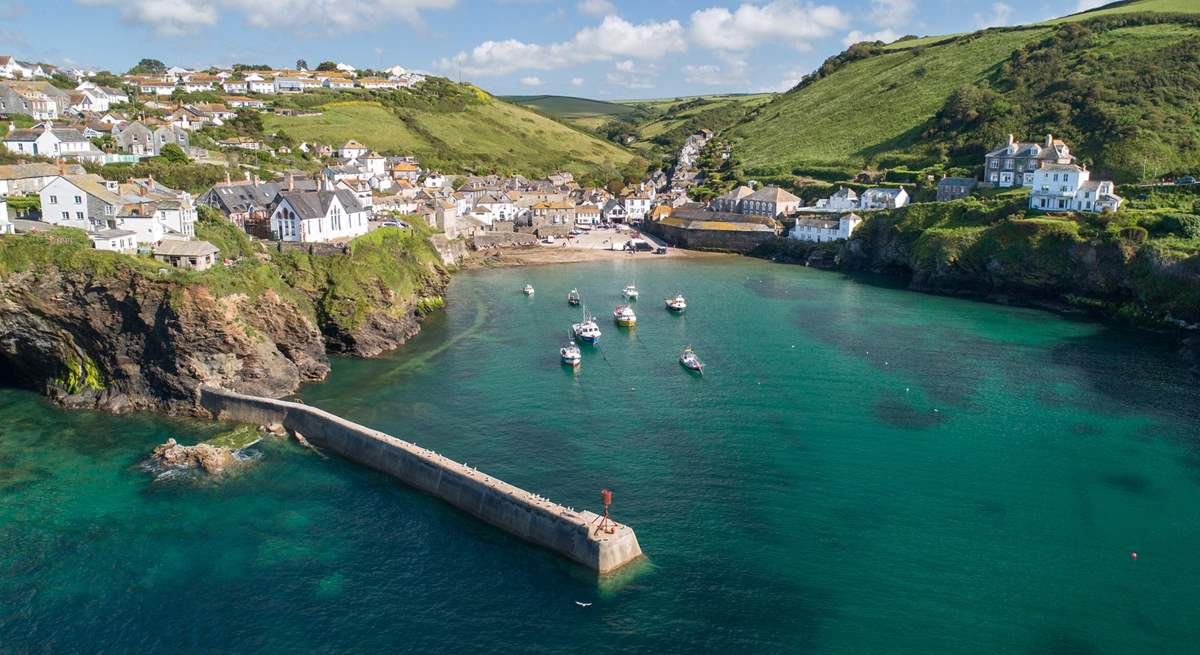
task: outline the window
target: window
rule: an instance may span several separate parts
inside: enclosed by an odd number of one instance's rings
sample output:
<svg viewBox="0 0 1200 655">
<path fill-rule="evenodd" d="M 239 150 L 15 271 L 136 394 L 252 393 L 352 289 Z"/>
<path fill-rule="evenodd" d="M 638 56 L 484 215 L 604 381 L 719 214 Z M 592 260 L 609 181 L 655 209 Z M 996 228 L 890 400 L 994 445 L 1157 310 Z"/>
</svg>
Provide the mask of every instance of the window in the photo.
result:
<svg viewBox="0 0 1200 655">
<path fill-rule="evenodd" d="M 76 212 L 76 218 L 79 220 L 83 220 L 84 216 L 83 212 Z"/>
<path fill-rule="evenodd" d="M 77 204 L 82 204 L 82 200 L 81 196 L 76 195 L 78 196 L 74 196 L 74 203 Z"/>
<path fill-rule="evenodd" d="M 62 218 L 65 220 L 69 220 L 70 216 L 69 212 L 63 210 L 62 214 Z"/>
</svg>

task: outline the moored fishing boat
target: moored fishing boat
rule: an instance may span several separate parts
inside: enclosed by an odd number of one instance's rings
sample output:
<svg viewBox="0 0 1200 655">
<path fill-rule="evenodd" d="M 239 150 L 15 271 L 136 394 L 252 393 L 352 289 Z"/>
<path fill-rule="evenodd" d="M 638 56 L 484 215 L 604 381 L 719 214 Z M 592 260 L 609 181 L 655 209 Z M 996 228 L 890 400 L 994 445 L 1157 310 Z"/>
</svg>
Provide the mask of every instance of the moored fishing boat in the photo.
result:
<svg viewBox="0 0 1200 655">
<path fill-rule="evenodd" d="M 522 290 L 525 295 L 530 296 L 534 295 L 535 291 L 534 287 L 530 284 L 526 284 Z"/>
<path fill-rule="evenodd" d="M 572 288 L 567 296 L 567 300 L 569 304 L 573 306 L 577 306 L 581 304 L 581 295 L 577 288 Z"/>
<path fill-rule="evenodd" d="M 634 310 L 628 304 L 623 304 L 617 306 L 614 310 L 613 315 L 617 324 L 623 327 L 632 327 L 636 325 L 636 316 Z"/>
<path fill-rule="evenodd" d="M 679 360 L 682 365 L 689 370 L 698 372 L 703 375 L 704 364 L 698 357 L 691 347 L 687 347 L 681 354 Z"/>
<path fill-rule="evenodd" d="M 572 331 L 576 339 L 594 345 L 600 340 L 601 332 L 594 318 L 589 316 L 585 313 L 584 317 L 580 323 L 576 323 L 572 325 Z"/>
<path fill-rule="evenodd" d="M 580 348 L 572 341 L 567 341 L 569 342 L 560 349 L 560 359 L 562 364 L 577 367 L 580 365 L 582 358 Z"/>
<path fill-rule="evenodd" d="M 670 311 L 681 312 L 685 310 L 687 306 L 686 300 L 681 294 L 677 294 L 675 297 L 666 299 L 665 304 Z"/>
<path fill-rule="evenodd" d="M 627 300 L 634 301 L 638 300 L 639 293 L 638 288 L 637 290 L 636 285 L 631 283 L 622 290 L 622 294 Z"/>
</svg>

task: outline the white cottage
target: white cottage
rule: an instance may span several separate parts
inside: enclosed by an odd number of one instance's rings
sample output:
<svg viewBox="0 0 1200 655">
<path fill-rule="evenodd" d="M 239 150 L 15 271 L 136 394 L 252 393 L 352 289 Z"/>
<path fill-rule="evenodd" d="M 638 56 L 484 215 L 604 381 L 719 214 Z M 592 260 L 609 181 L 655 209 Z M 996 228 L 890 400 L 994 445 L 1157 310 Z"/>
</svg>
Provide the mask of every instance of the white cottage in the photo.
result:
<svg viewBox="0 0 1200 655">
<path fill-rule="evenodd" d="M 842 216 L 837 220 L 811 219 L 803 218 L 796 219 L 794 227 L 789 236 L 793 239 L 803 241 L 820 243 L 846 239 L 850 238 L 856 228 L 862 223 L 863 219 L 855 214 L 851 213 Z"/>
<path fill-rule="evenodd" d="M 272 235 L 278 240 L 309 243 L 351 238 L 367 233 L 369 226 L 369 212 L 361 206 L 353 193 L 346 190 L 321 190 L 317 191 L 281 191 L 274 201 L 270 220 Z"/>
</svg>

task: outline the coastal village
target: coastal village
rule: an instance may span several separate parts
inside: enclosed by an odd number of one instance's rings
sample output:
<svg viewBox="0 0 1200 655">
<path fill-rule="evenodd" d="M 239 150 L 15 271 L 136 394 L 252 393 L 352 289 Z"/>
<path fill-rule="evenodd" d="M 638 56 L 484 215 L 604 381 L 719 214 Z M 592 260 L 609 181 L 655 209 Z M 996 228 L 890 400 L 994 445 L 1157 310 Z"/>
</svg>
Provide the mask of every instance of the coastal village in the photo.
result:
<svg viewBox="0 0 1200 655">
<path fill-rule="evenodd" d="M 10 123 L 2 145 L 18 163 L 0 166 L 0 232 L 26 232 L 58 227 L 83 229 L 97 249 L 146 254 L 170 265 L 201 270 L 224 261 L 216 246 L 195 238 L 198 207 L 210 207 L 252 237 L 289 244 L 342 243 L 378 228 L 406 228 L 417 219 L 448 241 L 463 239 L 475 249 L 553 247 L 665 252 L 668 245 L 691 249 L 748 252 L 777 237 L 819 243 L 848 240 L 871 212 L 901 208 L 914 201 L 909 184 L 861 184 L 857 179 L 808 204 L 788 189 L 748 182 L 706 202 L 694 202 L 688 191 L 704 179 L 698 161 L 706 148 L 717 147 L 713 130 L 702 129 L 684 139 L 669 170 L 656 170 L 618 190 L 580 184 L 571 172 L 559 171 L 536 180 L 517 175 L 470 175 L 428 168 L 414 155 L 378 152 L 354 139 L 339 143 L 300 142 L 293 149 L 320 160 L 320 171 L 271 171 L 259 167 L 230 165 L 221 155 L 228 151 L 276 152 L 261 140 L 241 136 L 219 139 L 216 152 L 192 144 L 199 130 L 226 124 L 249 112 L 296 112 L 289 108 L 275 108 L 277 98 L 322 89 L 398 89 L 419 87 L 426 77 L 397 67 L 364 75 L 347 64 L 308 69 L 237 70 L 216 68 L 199 71 L 170 66 L 158 74 L 129 74 L 100 85 L 90 71 L 60 69 L 1 56 L 0 119 Z M 936 181 L 936 195 L 923 201 L 946 202 L 966 197 L 982 189 L 1028 188 L 1030 209 L 1042 212 L 1115 212 L 1122 203 L 1111 181 L 1093 179 L 1063 141 L 1047 134 L 1043 140 L 1021 141 L 1012 136 L 980 161 L 981 179 L 948 176 Z M 103 177 L 103 165 L 135 162 L 171 153 L 227 166 L 224 179 L 196 196 L 147 177 L 116 181 Z M 195 93 L 216 94 L 220 102 L 188 102 L 183 98 Z M 603 239 L 588 238 L 603 228 L 618 228 Z M 19 129 L 13 119 L 20 114 L 34 123 Z M 51 83 L 50 78 L 75 82 L 71 90 Z M 139 100 L 139 113 L 131 112 L 131 95 Z"/>
</svg>

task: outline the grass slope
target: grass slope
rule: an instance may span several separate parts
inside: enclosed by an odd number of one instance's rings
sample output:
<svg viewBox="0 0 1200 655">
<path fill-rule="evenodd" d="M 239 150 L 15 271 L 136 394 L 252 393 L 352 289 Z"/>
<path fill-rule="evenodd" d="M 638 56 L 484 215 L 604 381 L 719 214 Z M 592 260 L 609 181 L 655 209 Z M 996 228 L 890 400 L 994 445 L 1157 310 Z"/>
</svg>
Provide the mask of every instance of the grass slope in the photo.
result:
<svg viewBox="0 0 1200 655">
<path fill-rule="evenodd" d="M 804 168 L 828 165 L 894 167 L 900 165 L 924 166 L 941 162 L 973 165 L 980 161 L 980 143 L 953 153 L 939 148 L 942 133 L 931 134 L 935 119 L 956 91 L 970 84 L 992 93 L 991 120 L 975 133 L 991 140 L 1006 130 L 1028 138 L 1050 131 L 1071 139 L 1073 148 L 1096 166 L 1126 181 L 1141 176 L 1142 158 L 1150 161 L 1146 175 L 1183 168 L 1199 152 L 1200 132 L 1194 119 L 1196 62 L 1187 49 L 1200 37 L 1200 26 L 1184 22 L 1120 27 L 1106 26 L 1067 46 L 1036 49 L 1010 65 L 1015 52 L 1058 36 L 1058 27 L 1050 24 L 987 30 L 968 35 L 902 41 L 831 70 L 826 76 L 765 104 L 728 134 L 749 173 L 768 174 L 802 173 Z M 1200 13 L 1200 2 L 1189 0 L 1144 0 L 1112 6 L 1060 19 L 1090 29 L 1099 15 L 1116 18 L 1176 12 Z M 1025 87 L 1013 88 L 1013 70 L 1027 78 Z M 1140 73 L 1162 61 L 1156 79 Z M 1107 96 L 1088 97 L 1089 90 L 1107 86 Z M 959 124 L 957 135 L 969 130 Z"/>
<path fill-rule="evenodd" d="M 519 106 L 489 96 L 453 111 L 446 111 L 404 108 L 397 110 L 371 100 L 336 102 L 317 107 L 324 113 L 317 116 L 266 116 L 263 129 L 268 132 L 284 131 L 294 139 L 338 145 L 354 138 L 380 153 L 414 154 L 430 167 L 451 171 L 520 173 L 539 176 L 562 168 L 576 172 L 588 172 L 607 167 L 624 167 L 636 158 L 633 154 L 617 146 Z"/>
<path fill-rule="evenodd" d="M 501 98 L 505 101 L 530 108 L 543 114 L 575 126 L 594 130 L 607 121 L 617 117 L 628 116 L 638 113 L 635 108 L 622 104 L 576 97 L 551 95 L 526 95 L 524 96 L 506 96 Z"/>
</svg>

